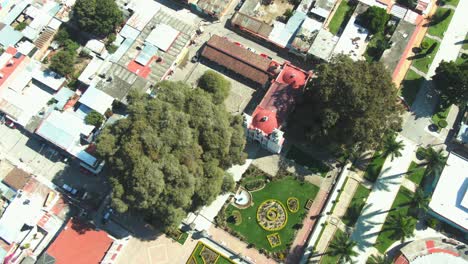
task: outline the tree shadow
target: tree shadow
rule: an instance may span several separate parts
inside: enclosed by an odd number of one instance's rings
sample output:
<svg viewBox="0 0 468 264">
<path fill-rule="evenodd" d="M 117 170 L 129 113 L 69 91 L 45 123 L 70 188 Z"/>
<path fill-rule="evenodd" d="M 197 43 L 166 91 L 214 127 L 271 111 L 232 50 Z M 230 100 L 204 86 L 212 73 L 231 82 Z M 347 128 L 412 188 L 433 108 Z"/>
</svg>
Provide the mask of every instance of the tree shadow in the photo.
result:
<svg viewBox="0 0 468 264">
<path fill-rule="evenodd" d="M 446 11 L 441 15 L 436 13 L 430 20 L 430 21 L 424 24 L 423 23 L 423 27 L 429 27 L 434 26 L 440 23 L 446 19 L 451 15 L 452 10 L 450 9 L 449 9 Z"/>
<path fill-rule="evenodd" d="M 83 219 L 81 219 L 76 217 L 71 219 L 71 228 L 75 231 L 80 234 L 84 234 L 89 231 L 94 230 L 95 230 L 95 226 L 89 222 L 88 222 Z"/>
</svg>

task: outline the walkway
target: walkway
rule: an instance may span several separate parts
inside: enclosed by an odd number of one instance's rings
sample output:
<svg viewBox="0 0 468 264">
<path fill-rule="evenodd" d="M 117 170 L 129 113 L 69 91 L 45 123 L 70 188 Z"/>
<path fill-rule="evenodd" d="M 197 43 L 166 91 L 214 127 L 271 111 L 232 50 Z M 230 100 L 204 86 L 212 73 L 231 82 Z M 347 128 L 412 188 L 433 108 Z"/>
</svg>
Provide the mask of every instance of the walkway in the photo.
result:
<svg viewBox="0 0 468 264">
<path fill-rule="evenodd" d="M 402 140 L 405 146 L 401 152 L 403 156 L 393 159 L 387 158 L 382 168 L 382 170 L 367 200 L 361 215 L 358 219 L 354 231 L 352 235 L 352 239 L 357 242 L 357 249 L 358 256 L 352 259 L 357 263 L 365 263 L 370 254 L 374 252 L 373 246 L 384 223 L 389 210 L 397 194 L 406 172 L 414 156 L 417 146 L 412 142 L 404 137 L 398 136 L 397 141 Z"/>
<path fill-rule="evenodd" d="M 434 144 L 443 143 L 444 141 L 437 138 L 427 129 L 431 122 L 431 117 L 437 104 L 438 98 L 434 90 L 430 81 L 423 82 L 423 84 L 411 108 L 411 113 L 406 117 L 406 121 L 403 125 L 402 135 L 419 144 Z M 468 1 L 460 1 L 449 26 L 440 45 L 440 47 L 426 75 L 426 79 L 430 80 L 435 73 L 435 71 L 441 61 L 451 61 L 456 59 L 459 53 L 468 30 L 468 23 L 466 23 L 466 10 L 468 10 Z"/>
</svg>

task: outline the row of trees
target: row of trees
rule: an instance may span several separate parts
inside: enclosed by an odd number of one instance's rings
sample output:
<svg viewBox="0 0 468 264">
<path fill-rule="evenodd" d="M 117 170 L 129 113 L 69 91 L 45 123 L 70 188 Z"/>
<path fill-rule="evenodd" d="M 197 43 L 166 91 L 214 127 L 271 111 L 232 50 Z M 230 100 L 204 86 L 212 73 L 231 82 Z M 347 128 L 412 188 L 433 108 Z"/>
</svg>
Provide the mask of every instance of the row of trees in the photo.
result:
<svg viewBox="0 0 468 264">
<path fill-rule="evenodd" d="M 230 116 L 226 110 L 222 99 L 226 92 L 214 89 L 217 84 L 226 85 L 221 76 L 209 72 L 199 81 L 204 89 L 193 89 L 186 84 L 179 82 L 160 82 L 156 98 L 132 92 L 128 96 L 128 117 L 104 129 L 97 142 L 97 153 L 105 160 L 111 172 L 110 181 L 113 187 L 112 200 L 113 205 L 120 213 L 129 210 L 138 211 L 146 216 L 153 223 L 166 228 L 177 227 L 188 212 L 211 202 L 222 191 L 230 191 L 235 185 L 231 175 L 226 175 L 225 170 L 234 164 L 244 163 L 245 155 L 244 151 L 245 141 L 242 116 Z"/>
</svg>

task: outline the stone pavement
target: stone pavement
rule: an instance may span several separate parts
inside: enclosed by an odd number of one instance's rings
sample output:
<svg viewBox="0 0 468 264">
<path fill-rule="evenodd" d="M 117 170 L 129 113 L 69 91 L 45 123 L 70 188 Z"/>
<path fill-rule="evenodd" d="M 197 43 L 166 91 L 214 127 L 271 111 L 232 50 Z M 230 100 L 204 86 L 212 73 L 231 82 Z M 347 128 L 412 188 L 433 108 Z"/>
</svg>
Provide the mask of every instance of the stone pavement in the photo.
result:
<svg viewBox="0 0 468 264">
<path fill-rule="evenodd" d="M 243 257 L 249 261 L 253 263 L 264 264 L 272 264 L 277 263 L 273 260 L 268 258 L 264 255 L 259 253 L 258 249 L 252 248 L 247 248 L 247 243 L 244 242 L 233 236 L 227 232 L 219 228 L 216 228 L 213 224 L 208 231 L 208 233 L 215 242 L 239 254 Z"/>
<path fill-rule="evenodd" d="M 351 237 L 357 244 L 356 251 L 359 256 L 352 259 L 357 263 L 365 263 L 369 255 L 373 253 L 373 247 L 385 221 L 388 211 L 391 207 L 392 203 L 396 196 L 410 164 L 414 157 L 417 146 L 409 140 L 401 136 L 397 136 L 398 141 L 402 140 L 405 146 L 401 152 L 403 156 L 394 158 L 393 162 L 389 156 L 384 163 L 382 170 L 367 200 L 363 210 L 357 221 L 354 231 Z"/>
<path fill-rule="evenodd" d="M 403 125 L 403 130 L 401 134 L 417 143 L 426 145 L 443 143 L 446 138 L 440 139 L 435 135 L 429 132 L 427 128 L 431 123 L 431 117 L 438 101 L 438 97 L 430 81 L 425 81 L 417 95 L 416 99 L 411 107 L 411 113 L 407 113 L 406 120 Z M 435 71 L 441 61 L 451 61 L 457 58 L 463 42 L 468 31 L 468 23 L 466 23 L 466 10 L 468 10 L 468 1 L 460 1 L 456 10 L 440 44 L 439 49 L 426 75 L 426 79 L 430 80 L 435 73 Z M 452 125 L 449 122 L 449 127 Z"/>
</svg>

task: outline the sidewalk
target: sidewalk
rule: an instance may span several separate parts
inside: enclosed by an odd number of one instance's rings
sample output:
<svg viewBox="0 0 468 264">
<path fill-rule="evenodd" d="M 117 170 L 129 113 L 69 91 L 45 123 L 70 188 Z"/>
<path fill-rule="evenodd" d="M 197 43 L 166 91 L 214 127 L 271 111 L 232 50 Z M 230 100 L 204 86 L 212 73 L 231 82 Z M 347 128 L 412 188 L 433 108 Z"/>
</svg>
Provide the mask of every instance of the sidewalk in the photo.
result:
<svg viewBox="0 0 468 264">
<path fill-rule="evenodd" d="M 382 167 L 382 170 L 367 200 L 361 215 L 358 219 L 353 233 L 351 237 L 357 244 L 356 251 L 359 255 L 353 258 L 354 262 L 364 264 L 371 253 L 375 251 L 373 247 L 385 221 L 388 211 L 391 207 L 392 203 L 396 196 L 415 153 L 417 146 L 409 140 L 401 136 L 397 136 L 397 141 L 402 140 L 405 146 L 401 152 L 403 156 L 395 158 L 393 162 L 389 156 Z"/>
</svg>

